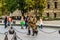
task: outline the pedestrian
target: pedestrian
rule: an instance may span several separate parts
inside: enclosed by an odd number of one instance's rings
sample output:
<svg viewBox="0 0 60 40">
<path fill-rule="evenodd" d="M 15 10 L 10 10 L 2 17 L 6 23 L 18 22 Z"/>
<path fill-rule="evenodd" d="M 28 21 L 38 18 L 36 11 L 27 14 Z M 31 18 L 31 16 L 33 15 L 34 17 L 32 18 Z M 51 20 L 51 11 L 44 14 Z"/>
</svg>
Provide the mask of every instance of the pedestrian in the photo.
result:
<svg viewBox="0 0 60 40">
<path fill-rule="evenodd" d="M 40 27 L 42 30 L 43 26 L 43 21 L 41 16 L 40 18 Z"/>
<path fill-rule="evenodd" d="M 8 26 L 10 26 L 10 24 L 9 17 L 10 19 L 9 15 L 7 19 L 8 23 Z"/>
<path fill-rule="evenodd" d="M 28 15 L 28 34 L 26 35 L 30 35 L 31 33 L 30 26 L 31 28 L 31 23 L 30 19 L 31 21 L 30 17 L 32 16 Z"/>
<path fill-rule="evenodd" d="M 28 24 L 28 17 L 29 16 L 25 15 L 25 24 L 27 30 Z"/>
<path fill-rule="evenodd" d="M 33 16 L 33 20 L 31 25 L 33 33 L 32 35 L 33 37 L 35 33 L 37 36 L 37 25 L 36 27 L 37 20 L 35 16 Z"/>
<path fill-rule="evenodd" d="M 23 16 L 22 16 L 20 24 L 21 25 L 21 29 L 23 29 L 23 27 L 25 24 L 25 22 Z"/>
<path fill-rule="evenodd" d="M 7 15 L 4 20 L 5 29 L 7 26 Z"/>
<path fill-rule="evenodd" d="M 11 26 L 12 23 L 12 18 L 10 16 L 8 20 L 9 20 L 10 28 L 12 25 Z"/>
</svg>

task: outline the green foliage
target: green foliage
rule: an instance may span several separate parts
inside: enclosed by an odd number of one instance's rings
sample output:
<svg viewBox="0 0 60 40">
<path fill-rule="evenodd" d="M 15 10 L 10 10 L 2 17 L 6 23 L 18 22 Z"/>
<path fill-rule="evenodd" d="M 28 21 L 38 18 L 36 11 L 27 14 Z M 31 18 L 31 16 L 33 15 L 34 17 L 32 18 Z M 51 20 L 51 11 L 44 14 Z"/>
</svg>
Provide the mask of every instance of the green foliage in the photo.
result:
<svg viewBox="0 0 60 40">
<path fill-rule="evenodd" d="M 25 0 L 26 5 L 25 8 L 26 9 L 30 10 L 31 8 L 32 10 L 35 4 L 34 1 L 30 0 Z"/>
<path fill-rule="evenodd" d="M 24 13 L 28 12 L 28 10 L 32 10 L 32 9 L 35 10 L 36 7 L 36 5 L 38 5 L 38 8 L 37 9 L 39 9 L 41 15 L 42 12 L 44 11 L 45 5 L 46 4 L 46 0 L 0 0 L 0 9 L 2 9 L 3 7 L 4 11 L 3 11 L 4 13 L 11 13 L 11 12 L 14 12 L 17 9 L 21 10 L 23 16 L 24 15 Z M 38 4 L 36 4 L 37 2 Z M 38 2 L 37 1 L 38 1 Z M 1 11 L 2 11 L 2 10 Z"/>
<path fill-rule="evenodd" d="M 5 7 L 8 12 L 14 12 L 16 10 L 17 6 L 17 4 L 15 0 L 5 0 L 6 6 Z"/>
<path fill-rule="evenodd" d="M 44 11 L 44 9 L 46 5 L 46 0 L 39 0 L 39 6 L 40 16 L 42 16 L 42 14 Z"/>
</svg>

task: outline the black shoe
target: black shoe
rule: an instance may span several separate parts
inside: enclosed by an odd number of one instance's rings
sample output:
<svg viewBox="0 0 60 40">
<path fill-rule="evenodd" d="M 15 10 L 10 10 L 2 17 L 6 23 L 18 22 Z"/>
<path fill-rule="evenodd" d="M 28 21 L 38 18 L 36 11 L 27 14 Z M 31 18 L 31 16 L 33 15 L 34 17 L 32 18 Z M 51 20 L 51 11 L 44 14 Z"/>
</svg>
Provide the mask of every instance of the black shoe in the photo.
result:
<svg viewBox="0 0 60 40">
<path fill-rule="evenodd" d="M 35 32 L 34 30 L 32 36 L 34 36 Z"/>
<path fill-rule="evenodd" d="M 31 35 L 34 36 L 34 35 L 35 34 Z"/>
<path fill-rule="evenodd" d="M 31 33 L 30 29 L 29 31 L 28 29 L 28 34 L 26 35 L 30 35 Z"/>
<path fill-rule="evenodd" d="M 35 35 L 38 35 L 38 31 L 34 32 L 37 34 Z"/>
<path fill-rule="evenodd" d="M 29 35 L 31 34 L 26 34 Z"/>
</svg>

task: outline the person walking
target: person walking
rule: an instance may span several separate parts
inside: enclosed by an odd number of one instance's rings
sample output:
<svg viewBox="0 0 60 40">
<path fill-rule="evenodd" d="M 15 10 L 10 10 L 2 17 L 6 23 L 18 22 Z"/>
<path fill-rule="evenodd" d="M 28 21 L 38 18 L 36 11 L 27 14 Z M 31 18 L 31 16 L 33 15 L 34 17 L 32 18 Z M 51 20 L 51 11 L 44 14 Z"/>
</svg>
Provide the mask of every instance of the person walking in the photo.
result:
<svg viewBox="0 0 60 40">
<path fill-rule="evenodd" d="M 5 29 L 7 26 L 7 15 L 4 20 Z"/>
<path fill-rule="evenodd" d="M 25 19 L 25 24 L 27 30 L 28 24 L 28 16 L 26 14 Z"/>
<path fill-rule="evenodd" d="M 33 20 L 31 25 L 33 33 L 32 35 L 33 37 L 35 33 L 37 36 L 37 25 L 36 27 L 37 20 L 35 16 L 33 16 Z"/>
<path fill-rule="evenodd" d="M 10 17 L 9 16 L 8 20 L 11 28 L 12 24 L 11 26 L 12 22 L 12 18 Z"/>
<path fill-rule="evenodd" d="M 41 16 L 40 21 L 40 27 L 42 30 L 43 26 L 43 21 Z"/>
<path fill-rule="evenodd" d="M 10 24 L 9 17 L 10 19 L 9 15 L 7 19 L 8 23 L 8 26 L 10 26 Z"/>
<path fill-rule="evenodd" d="M 30 20 L 31 16 L 29 14 L 28 19 L 28 34 L 26 35 L 30 35 L 31 33 L 30 26 L 31 28 L 31 18 Z"/>
<path fill-rule="evenodd" d="M 25 24 L 25 22 L 23 16 L 22 16 L 20 24 L 21 25 L 21 29 L 23 29 L 23 27 Z"/>
</svg>

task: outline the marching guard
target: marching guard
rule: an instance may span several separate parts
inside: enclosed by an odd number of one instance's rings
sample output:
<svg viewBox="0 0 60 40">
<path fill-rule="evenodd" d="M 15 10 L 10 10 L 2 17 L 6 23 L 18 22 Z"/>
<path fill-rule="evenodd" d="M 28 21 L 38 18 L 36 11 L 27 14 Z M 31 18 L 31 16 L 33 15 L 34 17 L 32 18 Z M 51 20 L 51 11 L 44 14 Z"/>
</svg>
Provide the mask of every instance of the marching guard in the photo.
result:
<svg viewBox="0 0 60 40">
<path fill-rule="evenodd" d="M 32 34 L 31 33 L 30 28 L 31 27 L 33 32 L 32 36 L 34 36 L 35 33 L 37 36 L 37 32 L 38 33 L 36 24 L 37 20 L 35 16 L 29 16 L 28 23 L 28 35 Z"/>
</svg>

